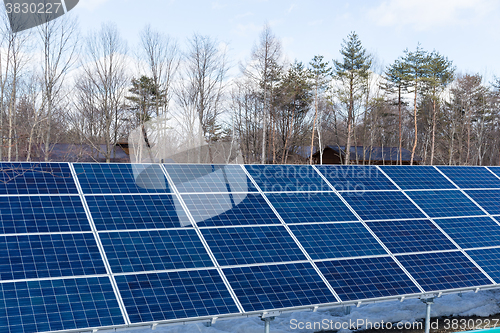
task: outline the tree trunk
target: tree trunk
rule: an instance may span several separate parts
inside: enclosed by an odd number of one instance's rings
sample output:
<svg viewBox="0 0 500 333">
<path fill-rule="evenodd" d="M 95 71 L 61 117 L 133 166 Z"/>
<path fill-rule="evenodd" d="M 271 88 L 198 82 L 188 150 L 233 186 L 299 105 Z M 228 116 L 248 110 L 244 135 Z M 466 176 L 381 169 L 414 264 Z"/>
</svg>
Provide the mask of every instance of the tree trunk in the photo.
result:
<svg viewBox="0 0 500 333">
<path fill-rule="evenodd" d="M 432 133 L 431 152 L 430 164 L 433 165 L 434 157 L 435 145 L 435 141 L 436 123 L 436 117 L 437 119 L 436 110 L 436 101 L 434 98 L 433 103 L 433 116 Z"/>
<path fill-rule="evenodd" d="M 418 85 L 416 84 L 415 83 L 414 104 L 414 126 L 415 134 L 413 147 L 411 157 L 410 165 L 413 165 L 414 158 L 417 145 L 418 132 L 417 117 L 417 89 Z"/>
</svg>

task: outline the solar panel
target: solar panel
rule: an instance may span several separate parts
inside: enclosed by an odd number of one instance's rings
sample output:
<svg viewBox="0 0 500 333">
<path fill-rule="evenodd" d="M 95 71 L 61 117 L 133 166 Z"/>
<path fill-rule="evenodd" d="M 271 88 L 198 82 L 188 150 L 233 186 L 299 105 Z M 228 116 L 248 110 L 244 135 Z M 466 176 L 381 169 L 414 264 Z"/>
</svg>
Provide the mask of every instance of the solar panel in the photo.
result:
<svg viewBox="0 0 500 333">
<path fill-rule="evenodd" d="M 342 195 L 349 204 L 358 214 L 363 220 L 374 220 L 397 219 L 425 218 L 418 208 L 400 192 L 375 192 L 365 191 L 367 192 L 353 193 L 342 193 Z"/>
<path fill-rule="evenodd" d="M 359 300 L 389 296 L 418 293 L 421 291 L 418 288 L 391 257 L 377 257 L 375 258 L 365 258 L 316 262 L 317 266 L 338 294 L 342 301 Z"/>
<path fill-rule="evenodd" d="M 323 192 L 311 192 L 307 193 L 268 193 L 266 196 L 286 223 L 322 222 L 347 221 L 357 221 L 356 217 L 335 193 Z"/>
<path fill-rule="evenodd" d="M 142 229 L 191 227 L 191 223 L 176 197 L 171 195 L 89 195 L 85 197 L 94 222 L 98 230 L 125 230 Z"/>
<path fill-rule="evenodd" d="M 12 163 L 0 162 L 0 194 L 74 194 L 78 193 L 71 171 L 67 163 Z"/>
<path fill-rule="evenodd" d="M 485 271 L 496 283 L 500 283 L 500 248 L 489 248 L 487 249 L 472 249 L 466 251 L 478 265 L 482 267 Z"/>
<path fill-rule="evenodd" d="M 334 296 L 320 277 L 310 263 L 292 263 L 288 264 L 255 266 L 228 268 L 223 269 L 226 276 L 241 304 L 245 311 L 254 311 L 287 308 L 293 307 L 326 303 L 333 303 L 337 302 Z"/>
<path fill-rule="evenodd" d="M 305 256 L 287 231 L 284 226 L 257 226 L 253 227 L 225 228 L 218 228 L 202 229 L 201 231 L 218 262 L 221 266 L 279 262 L 306 260 Z"/>
<path fill-rule="evenodd" d="M 167 171 L 178 191 L 182 193 L 197 192 L 256 192 L 257 190 L 240 165 L 190 165 L 166 164 L 165 167 Z"/>
<path fill-rule="evenodd" d="M 199 226 L 218 226 L 241 225 L 264 224 L 280 224 L 280 222 L 263 197 L 259 194 L 190 194 L 182 196 L 195 222 Z"/>
<path fill-rule="evenodd" d="M 443 252 L 441 253 L 426 253 L 398 256 L 397 258 L 422 287 L 427 291 L 433 291 L 454 289 L 477 286 L 491 285 L 492 283 L 467 257 L 460 252 Z"/>
<path fill-rule="evenodd" d="M 214 265 L 194 229 L 172 229 L 170 230 L 140 231 L 100 233 L 100 238 L 107 256 L 111 268 L 114 273 L 169 270 L 176 269 L 210 267 Z"/>
<path fill-rule="evenodd" d="M 386 252 L 376 240 L 360 222 L 354 222 L 352 223 L 316 224 L 298 225 L 291 225 L 290 228 L 299 241 L 309 254 L 313 260 L 320 259 L 363 256 L 378 255 L 386 254 Z"/>
<path fill-rule="evenodd" d="M 415 202 L 422 209 L 431 217 L 445 217 L 464 216 L 485 215 L 483 211 L 467 198 L 464 194 L 457 190 L 445 190 L 441 191 L 423 191 L 409 192 L 407 193 Z"/>
<path fill-rule="evenodd" d="M 249 165 L 244 166 L 263 192 L 301 191 L 331 191 L 330 187 L 310 165 Z"/>
<path fill-rule="evenodd" d="M 92 231 L 83 206 L 80 197 L 76 196 L 12 196 L 6 197 L 0 196 L 0 234 L 27 233 L 54 232 L 69 232 Z"/>
<path fill-rule="evenodd" d="M 334 166 L 318 165 L 317 168 L 334 187 L 338 191 L 354 191 L 377 190 L 395 190 L 398 188 L 375 166 L 362 166 L 350 165 L 342 166 L 338 165 Z"/>
<path fill-rule="evenodd" d="M 90 328 L 125 324 L 119 306 L 108 277 L 95 277 L 93 278 L 85 278 L 16 282 L 0 283 L 0 331 L 5 332 L 42 332 Z"/>
<path fill-rule="evenodd" d="M 107 274 L 93 234 L 89 233 L 82 234 L 52 234 L 34 235 L 0 236 L 0 281 L 67 276 L 75 276 L 101 274 Z"/>
<path fill-rule="evenodd" d="M 492 281 L 457 246 L 461 247 L 494 279 L 499 280 L 500 217 L 491 218 L 432 166 L 325 166 L 235 165 L 216 165 L 48 163 L 0 163 L 0 266 L 0 331 L 25 333 L 70 330 L 110 329 L 155 323 L 185 322 L 212 318 L 260 315 L 265 311 L 322 306 L 348 306 L 364 300 L 377 301 L 398 297 L 419 297 L 443 291 L 492 287 Z M 447 175 L 490 214 L 500 215 L 500 180 L 485 168 L 442 168 Z M 323 176 L 335 187 L 336 191 L 329 187 Z M 491 168 L 492 172 L 500 173 L 500 168 Z"/>
<path fill-rule="evenodd" d="M 382 170 L 403 190 L 421 189 L 453 189 L 457 188 L 432 166 L 381 166 Z"/>
<path fill-rule="evenodd" d="M 207 270 L 185 271 L 116 276 L 117 284 L 131 322 L 140 323 L 172 319 L 191 318 L 207 316 L 214 316 L 232 313 L 240 313 L 235 303 L 217 271 L 213 269 Z"/>
<path fill-rule="evenodd" d="M 83 163 L 74 163 L 74 168 L 78 178 L 81 188 L 85 194 L 132 193 L 171 193 L 168 184 L 160 166 L 156 164 L 105 164 Z"/>
<path fill-rule="evenodd" d="M 500 167 L 488 167 L 489 170 L 499 177 L 500 177 Z"/>
<path fill-rule="evenodd" d="M 485 217 L 454 218 L 448 219 L 440 219 L 436 221 L 443 230 L 457 243 L 463 248 L 468 248 L 494 246 L 500 245 L 500 225 L 490 218 L 485 216 Z"/>
<path fill-rule="evenodd" d="M 455 245 L 450 241 L 446 237 L 430 220 L 402 220 L 400 221 L 386 221 L 368 222 L 367 224 L 370 228 L 389 249 L 393 253 L 417 252 L 428 251 L 438 251 L 443 250 L 456 249 Z"/>
<path fill-rule="evenodd" d="M 447 176 L 458 186 L 463 189 L 468 188 L 500 188 L 500 179 L 496 177 L 485 168 L 483 167 L 472 167 L 462 166 L 458 167 L 450 166 L 438 166 L 437 168 L 443 172 Z"/>
<path fill-rule="evenodd" d="M 465 192 L 484 209 L 490 214 L 495 215 L 500 214 L 500 190 L 469 190 Z"/>
</svg>

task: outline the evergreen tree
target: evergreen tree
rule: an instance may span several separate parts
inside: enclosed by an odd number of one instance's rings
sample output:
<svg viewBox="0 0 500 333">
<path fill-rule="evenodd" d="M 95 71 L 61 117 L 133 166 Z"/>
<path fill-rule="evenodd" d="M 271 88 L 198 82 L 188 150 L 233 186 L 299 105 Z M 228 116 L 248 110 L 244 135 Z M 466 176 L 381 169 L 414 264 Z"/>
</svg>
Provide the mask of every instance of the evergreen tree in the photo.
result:
<svg viewBox="0 0 500 333">
<path fill-rule="evenodd" d="M 316 55 L 309 64 L 310 66 L 310 77 L 312 81 L 312 87 L 314 90 L 315 113 L 314 118 L 311 138 L 310 157 L 310 164 L 312 164 L 313 149 L 314 141 L 315 128 L 317 120 L 318 114 L 318 99 L 321 92 L 325 90 L 330 77 L 332 73 L 332 68 L 328 66 L 328 62 L 324 63 L 323 60 L 323 56 Z M 320 162 L 322 165 L 322 161 L 321 140 L 319 145 L 320 155 Z M 320 130 L 318 130 L 318 134 L 320 138 Z"/>
<path fill-rule="evenodd" d="M 342 48 L 340 51 L 343 57 L 342 61 L 338 61 L 334 60 L 334 70 L 335 78 L 340 81 L 341 85 L 337 92 L 340 100 L 347 108 L 347 130 L 346 159 L 345 164 L 350 164 L 350 151 L 351 141 L 354 123 L 354 114 L 357 102 L 361 100 L 362 95 L 364 91 L 365 84 L 369 75 L 369 71 L 372 62 L 371 57 L 363 47 L 356 32 L 352 32 L 348 35 L 347 40 L 343 39 Z"/>
<path fill-rule="evenodd" d="M 138 79 L 132 79 L 132 87 L 128 91 L 134 95 L 125 97 L 132 103 L 130 109 L 134 111 L 137 124 L 135 125 L 143 124 L 149 120 L 150 120 L 152 112 L 158 103 L 165 100 L 163 95 L 157 85 L 155 85 L 153 79 L 143 75 Z M 160 101 L 156 101 L 158 97 L 160 97 Z"/>
<path fill-rule="evenodd" d="M 414 96 L 414 142 L 411 157 L 410 164 L 413 164 L 417 144 L 418 134 L 417 111 L 417 97 L 424 87 L 429 74 L 429 54 L 418 45 L 415 51 L 411 52 L 407 49 L 404 51 L 405 55 L 402 60 L 403 71 L 405 74 L 403 78 L 413 90 Z"/>
<path fill-rule="evenodd" d="M 437 121 L 437 104 L 439 104 L 439 94 L 453 81 L 455 69 L 450 61 L 445 57 L 434 51 L 428 56 L 428 64 L 427 89 L 432 101 L 432 132 L 431 155 L 430 164 L 432 165 L 434 161 L 436 125 Z"/>
</svg>

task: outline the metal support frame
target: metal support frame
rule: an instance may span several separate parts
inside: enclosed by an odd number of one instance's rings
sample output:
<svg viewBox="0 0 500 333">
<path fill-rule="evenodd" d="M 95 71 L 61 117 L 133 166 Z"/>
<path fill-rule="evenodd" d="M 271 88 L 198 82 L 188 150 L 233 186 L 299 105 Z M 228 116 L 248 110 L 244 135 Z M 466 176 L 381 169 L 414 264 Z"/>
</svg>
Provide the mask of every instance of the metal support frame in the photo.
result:
<svg viewBox="0 0 500 333">
<path fill-rule="evenodd" d="M 344 313 L 345 315 L 349 315 L 351 312 L 351 310 L 352 306 L 347 305 L 349 306 L 344 306 Z"/>
<path fill-rule="evenodd" d="M 261 320 L 265 322 L 264 332 L 266 333 L 270 333 L 270 322 L 274 320 L 276 318 L 273 316 L 269 316 L 271 317 L 261 317 Z"/>
<path fill-rule="evenodd" d="M 427 299 L 422 299 L 422 302 L 426 304 L 426 309 L 425 328 L 425 333 L 429 333 L 430 331 L 431 310 L 431 306 L 434 302 L 434 298 L 425 298 Z"/>
</svg>

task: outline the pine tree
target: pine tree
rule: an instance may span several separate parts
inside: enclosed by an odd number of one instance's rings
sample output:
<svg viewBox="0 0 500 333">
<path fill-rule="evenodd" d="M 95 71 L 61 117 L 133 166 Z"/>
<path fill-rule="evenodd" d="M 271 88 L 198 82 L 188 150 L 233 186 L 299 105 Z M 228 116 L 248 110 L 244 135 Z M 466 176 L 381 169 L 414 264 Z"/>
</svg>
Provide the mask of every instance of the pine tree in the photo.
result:
<svg viewBox="0 0 500 333">
<path fill-rule="evenodd" d="M 332 68 L 328 66 L 328 62 L 324 63 L 323 60 L 323 56 L 315 55 L 310 64 L 310 77 L 312 81 L 312 86 L 314 90 L 315 112 L 314 118 L 311 138 L 310 157 L 310 164 L 312 164 L 313 149 L 314 141 L 315 128 L 317 120 L 318 112 L 318 102 L 319 94 L 324 91 L 326 87 L 330 77 L 332 73 Z M 322 163 L 322 158 L 321 143 L 319 146 L 321 165 Z M 318 134 L 320 135 L 319 129 Z"/>
<path fill-rule="evenodd" d="M 360 100 L 364 89 L 365 83 L 369 75 L 369 71 L 372 62 L 371 57 L 363 47 L 356 32 L 352 32 L 348 35 L 347 40 L 343 40 L 341 53 L 343 57 L 342 62 L 334 60 L 334 70 L 335 78 L 340 81 L 341 87 L 338 91 L 338 96 L 340 100 L 347 108 L 347 122 L 348 128 L 346 148 L 346 159 L 345 164 L 350 164 L 350 150 L 352 133 L 353 131 L 355 106 L 356 102 Z"/>
</svg>

